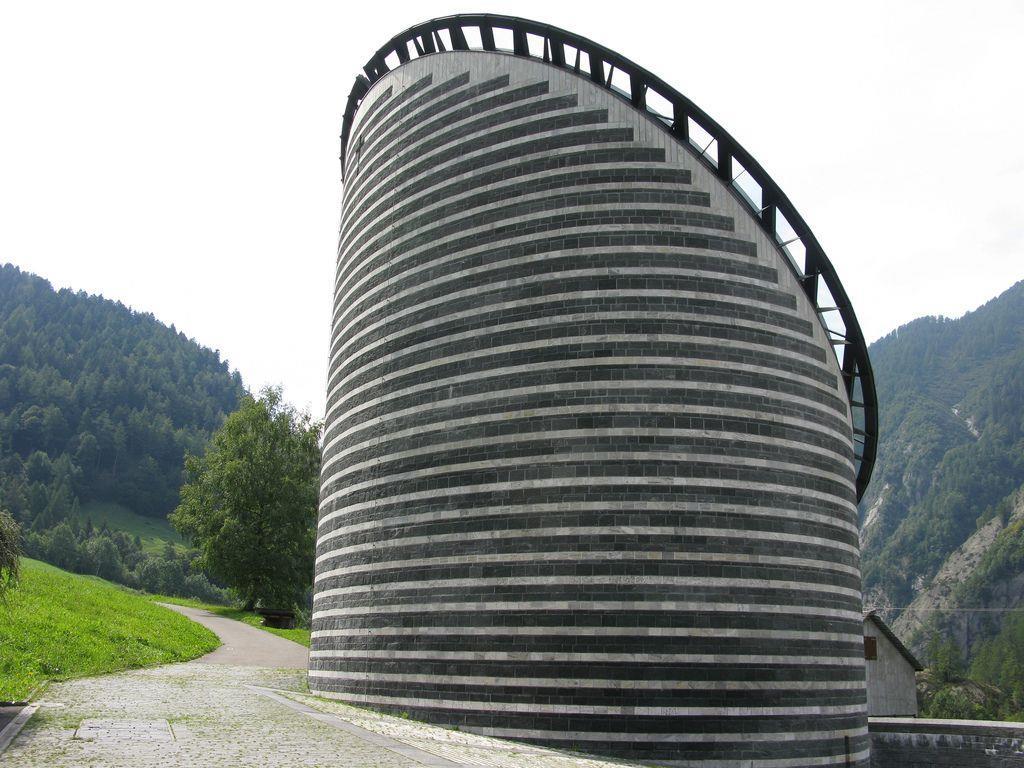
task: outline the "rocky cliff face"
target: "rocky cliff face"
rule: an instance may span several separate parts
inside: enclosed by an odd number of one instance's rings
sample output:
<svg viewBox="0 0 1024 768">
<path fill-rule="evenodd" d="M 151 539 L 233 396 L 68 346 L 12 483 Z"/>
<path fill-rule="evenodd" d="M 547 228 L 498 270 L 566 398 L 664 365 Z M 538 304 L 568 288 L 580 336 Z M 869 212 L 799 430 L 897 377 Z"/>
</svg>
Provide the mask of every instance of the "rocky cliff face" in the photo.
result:
<svg viewBox="0 0 1024 768">
<path fill-rule="evenodd" d="M 1024 492 L 1016 493 L 1010 517 L 1006 520 L 998 515 L 985 523 L 948 557 L 931 581 L 894 620 L 891 627 L 898 636 L 905 639 L 915 653 L 922 654 L 927 641 L 927 629 L 935 626 L 935 622 L 943 622 L 953 634 L 961 648 L 968 652 L 977 637 L 985 635 L 985 627 L 993 622 L 993 614 L 1002 609 L 1019 607 L 1024 601 L 1024 572 L 987 586 L 989 593 L 984 605 L 972 605 L 964 599 L 975 594 L 970 587 L 984 581 L 985 573 L 981 565 L 989 563 L 997 549 L 995 545 L 1014 535 L 1024 520 Z"/>
</svg>

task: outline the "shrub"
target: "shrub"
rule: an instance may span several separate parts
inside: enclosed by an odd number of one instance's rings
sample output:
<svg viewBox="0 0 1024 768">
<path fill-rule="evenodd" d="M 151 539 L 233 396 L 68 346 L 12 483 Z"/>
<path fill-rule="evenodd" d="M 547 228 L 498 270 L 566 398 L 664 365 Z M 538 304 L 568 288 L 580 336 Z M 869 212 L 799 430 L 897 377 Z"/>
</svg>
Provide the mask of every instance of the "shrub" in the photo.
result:
<svg viewBox="0 0 1024 768">
<path fill-rule="evenodd" d="M 18 525 L 7 511 L 0 509 L 0 597 L 17 582 L 20 574 L 20 530 Z"/>
</svg>

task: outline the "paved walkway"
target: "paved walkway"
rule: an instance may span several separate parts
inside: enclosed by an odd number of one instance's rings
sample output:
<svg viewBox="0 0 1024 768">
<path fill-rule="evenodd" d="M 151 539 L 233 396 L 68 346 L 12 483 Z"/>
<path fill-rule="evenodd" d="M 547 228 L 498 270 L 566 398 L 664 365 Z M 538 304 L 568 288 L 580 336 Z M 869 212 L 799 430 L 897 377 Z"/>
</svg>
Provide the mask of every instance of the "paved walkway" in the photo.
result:
<svg viewBox="0 0 1024 768">
<path fill-rule="evenodd" d="M 290 642 L 254 628 L 200 611 L 193 617 L 220 634 L 226 646 L 196 661 L 51 684 L 36 712 L 0 759 L 4 768 L 290 768 L 458 768 L 483 765 L 492 768 L 609 768 L 624 765 L 460 732 L 387 716 L 310 696 L 305 691 L 305 649 L 297 656 Z M 256 665 L 256 659 L 293 668 L 274 668 Z M 191 617 L 194 609 L 173 608 Z"/>
<path fill-rule="evenodd" d="M 190 662 L 55 684 L 47 690 L 41 706 L 0 759 L 5 768 L 215 768 L 315 766 L 357 766 L 369 768 L 406 768 L 420 765 L 380 747 L 318 721 L 244 687 L 246 684 L 298 689 L 303 678 L 302 672 Z"/>
<path fill-rule="evenodd" d="M 223 646 L 195 661 L 199 663 L 279 668 L 307 669 L 308 650 L 303 646 L 252 626 L 214 614 L 206 610 L 165 603 L 160 604 L 177 612 L 212 630 L 221 640 Z"/>
</svg>

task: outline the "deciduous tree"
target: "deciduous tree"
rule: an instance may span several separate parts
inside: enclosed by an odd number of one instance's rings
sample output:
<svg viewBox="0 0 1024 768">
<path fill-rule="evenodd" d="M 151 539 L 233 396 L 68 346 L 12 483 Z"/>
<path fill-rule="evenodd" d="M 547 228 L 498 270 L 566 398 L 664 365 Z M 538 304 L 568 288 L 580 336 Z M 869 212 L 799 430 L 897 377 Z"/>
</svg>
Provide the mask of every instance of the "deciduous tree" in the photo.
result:
<svg viewBox="0 0 1024 768">
<path fill-rule="evenodd" d="M 320 456 L 319 443 L 320 425 L 282 401 L 280 389 L 267 388 L 256 399 L 246 395 L 240 408 L 226 418 L 202 457 L 187 455 L 185 464 L 187 480 L 181 491 L 181 503 L 169 519 L 200 550 L 200 567 L 235 590 L 248 607 L 289 608 L 299 602 L 312 581 Z"/>
</svg>

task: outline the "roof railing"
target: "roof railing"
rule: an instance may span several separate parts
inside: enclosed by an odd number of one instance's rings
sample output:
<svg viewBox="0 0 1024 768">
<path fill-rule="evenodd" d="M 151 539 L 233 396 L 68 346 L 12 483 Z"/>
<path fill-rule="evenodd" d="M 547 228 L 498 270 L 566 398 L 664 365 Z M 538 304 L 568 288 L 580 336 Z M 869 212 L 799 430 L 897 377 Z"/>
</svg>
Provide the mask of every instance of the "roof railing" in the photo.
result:
<svg viewBox="0 0 1024 768">
<path fill-rule="evenodd" d="M 352 86 L 344 114 L 341 141 L 341 167 L 344 180 L 346 148 L 356 112 L 371 85 L 390 71 L 419 57 L 452 51 L 502 52 L 537 60 L 583 75 L 651 117 L 713 171 L 749 210 L 787 258 L 816 309 L 840 366 L 853 412 L 857 499 L 861 499 L 868 485 L 876 457 L 878 434 L 877 397 L 865 340 L 848 297 L 834 269 L 808 225 L 784 193 L 758 162 L 724 129 L 693 102 L 653 74 L 606 47 L 562 29 L 526 19 L 492 14 L 464 14 L 435 19 L 413 26 L 391 39 L 374 54 Z"/>
</svg>

